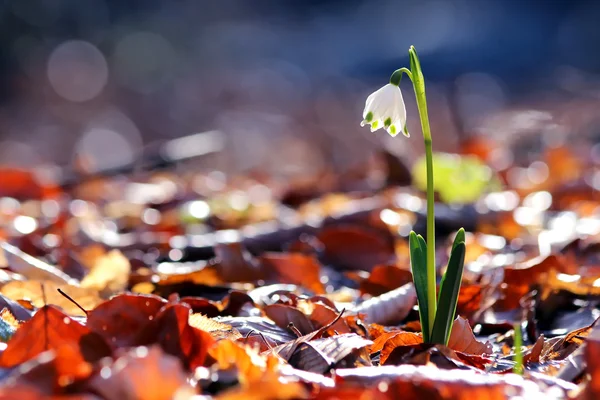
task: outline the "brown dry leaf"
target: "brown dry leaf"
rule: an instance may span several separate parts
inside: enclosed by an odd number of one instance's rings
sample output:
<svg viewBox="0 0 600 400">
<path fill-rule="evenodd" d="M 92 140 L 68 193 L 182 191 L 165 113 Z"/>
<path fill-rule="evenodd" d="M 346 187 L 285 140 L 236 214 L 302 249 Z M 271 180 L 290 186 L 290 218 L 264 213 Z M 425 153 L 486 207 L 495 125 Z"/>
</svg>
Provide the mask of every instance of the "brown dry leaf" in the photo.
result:
<svg viewBox="0 0 600 400">
<path fill-rule="evenodd" d="M 384 343 L 381 349 L 380 358 L 380 364 L 385 364 L 385 362 L 394 349 L 401 346 L 410 346 L 419 344 L 423 343 L 422 336 L 418 334 L 409 332 L 399 332 L 390 336 Z M 372 352 L 374 346 L 372 346 Z"/>
<path fill-rule="evenodd" d="M 531 285 L 538 284 L 543 284 L 548 278 L 551 271 L 554 271 L 567 274 L 577 274 L 578 267 L 570 262 L 568 257 L 558 254 L 550 254 L 552 255 L 536 257 L 511 267 L 504 268 L 504 283 L 503 290 L 504 298 L 496 304 L 500 310 L 509 310 L 519 307 L 519 303 L 522 297 L 526 295 L 531 289 Z"/>
<path fill-rule="evenodd" d="M 107 296 L 121 292 L 126 290 L 131 269 L 130 261 L 118 250 L 113 250 L 100 257 L 97 259 L 89 273 L 81 282 L 81 287 L 94 289 Z"/>
<path fill-rule="evenodd" d="M 361 281 L 359 287 L 361 294 L 368 294 L 373 296 L 377 296 L 403 286 L 405 284 L 412 282 L 412 274 L 409 270 L 400 268 L 397 265 L 375 265 L 367 279 Z"/>
<path fill-rule="evenodd" d="M 348 334 L 343 334 L 302 343 L 298 346 L 288 361 L 291 366 L 298 369 L 314 373 L 324 374 L 333 368 L 346 367 L 355 366 L 358 361 L 363 365 L 371 365 L 370 359 L 365 351 L 363 359 L 361 359 L 359 350 L 368 347 L 372 342 L 353 333 Z"/>
<path fill-rule="evenodd" d="M 556 360 L 560 360 L 564 359 L 584 344 L 586 339 L 600 319 L 600 318 L 589 325 L 585 327 L 577 329 L 565 335 L 565 337 L 554 342 L 552 346 L 544 350 L 541 358 L 543 361 Z"/>
<path fill-rule="evenodd" d="M 27 281 L 12 281 L 3 286 L 0 290 L 1 294 L 15 301 L 24 300 L 30 301 L 35 307 L 40 308 L 44 306 L 44 297 L 47 304 L 56 305 L 63 309 L 66 314 L 77 316 L 85 316 L 85 314 L 74 304 L 57 291 L 60 289 L 71 297 L 85 309 L 90 310 L 94 308 L 103 301 L 100 297 L 97 290 L 89 288 L 85 288 L 68 285 L 63 285 L 48 281 L 43 281 L 29 280 Z"/>
<path fill-rule="evenodd" d="M 298 339 L 293 340 L 271 349 L 271 351 L 278 355 L 287 361 L 291 358 L 296 350 L 301 344 L 306 343 L 319 338 L 339 320 L 344 312 L 340 312 L 335 319 L 328 324 L 311 333 L 297 338 Z"/>
<path fill-rule="evenodd" d="M 196 391 L 188 384 L 186 374 L 177 358 L 164 353 L 158 345 L 147 347 L 139 347 L 131 349 L 126 355 L 120 357 L 110 365 L 103 368 L 103 373 L 94 376 L 88 386 L 107 399 L 133 400 L 142 399 L 153 400 L 172 399 L 179 395 L 183 398 L 190 398 Z M 184 397 L 184 393 L 189 394 L 189 397 Z"/>
<path fill-rule="evenodd" d="M 236 343 L 230 340 L 221 340 L 209 350 L 209 355 L 216 360 L 219 369 L 226 370 L 234 368 L 238 370 L 238 379 L 242 385 L 246 385 L 254 383 L 263 379 L 269 374 L 275 374 L 283 361 L 276 356 L 271 354 L 267 355 L 261 355 L 257 349 L 246 345 Z"/>
<path fill-rule="evenodd" d="M 600 332 L 598 329 L 594 329 L 587 341 L 585 349 L 585 361 L 587 365 L 586 367 L 587 373 L 591 376 L 587 383 L 585 390 L 578 399 L 583 400 L 591 400 L 600 398 Z"/>
<path fill-rule="evenodd" d="M 324 244 L 324 262 L 343 269 L 371 271 L 376 265 L 385 264 L 395 259 L 395 253 L 394 242 L 390 235 L 386 236 L 381 232 L 374 230 L 369 230 L 360 226 L 348 225 L 344 226 L 341 225 L 337 226 L 326 226 L 318 233 L 317 238 Z"/>
<path fill-rule="evenodd" d="M 312 311 L 309 316 L 310 320 L 316 328 L 320 328 L 328 324 L 332 320 L 336 317 L 339 312 L 328 306 L 319 302 L 317 303 L 313 303 L 314 307 Z M 351 331 L 347 323 L 344 319 L 339 319 L 332 327 L 331 325 L 330 331 L 334 331 L 340 334 L 351 333 Z"/>
<path fill-rule="evenodd" d="M 264 253 L 259 259 L 265 270 L 269 278 L 275 280 L 280 283 L 289 283 L 303 286 L 310 290 L 316 294 L 321 294 L 325 292 L 324 287 L 320 280 L 320 266 L 317 259 L 313 256 L 299 253 Z"/>
<path fill-rule="evenodd" d="M 477 341 L 467 320 L 459 316 L 455 319 L 448 343 L 448 348 L 468 354 L 478 355 L 485 354 L 492 354 L 492 345 L 488 342 L 484 343 Z"/>
<path fill-rule="evenodd" d="M 412 308 L 416 303 L 416 292 L 412 283 L 409 283 L 399 288 L 375 297 L 368 299 L 357 306 L 351 311 L 363 315 L 366 323 L 391 324 L 402 321 L 410 312 Z"/>
<path fill-rule="evenodd" d="M 238 339 L 242 337 L 238 331 L 234 329 L 230 325 L 219 322 L 211 318 L 209 318 L 199 313 L 195 313 L 190 315 L 188 321 L 189 325 L 193 327 L 210 333 L 213 338 L 218 339 L 229 339 L 234 340 Z"/>
<path fill-rule="evenodd" d="M 282 304 L 274 304 L 263 307 L 263 309 L 267 317 L 274 321 L 277 325 L 283 329 L 289 329 L 289 324 L 292 324 L 302 335 L 306 335 L 316 330 L 308 316 L 298 309 L 294 307 Z"/>
<path fill-rule="evenodd" d="M 544 335 L 540 335 L 535 343 L 523 356 L 523 362 L 526 363 L 530 362 L 535 363 L 540 362 L 540 356 L 544 346 L 545 341 L 544 339 Z"/>
</svg>

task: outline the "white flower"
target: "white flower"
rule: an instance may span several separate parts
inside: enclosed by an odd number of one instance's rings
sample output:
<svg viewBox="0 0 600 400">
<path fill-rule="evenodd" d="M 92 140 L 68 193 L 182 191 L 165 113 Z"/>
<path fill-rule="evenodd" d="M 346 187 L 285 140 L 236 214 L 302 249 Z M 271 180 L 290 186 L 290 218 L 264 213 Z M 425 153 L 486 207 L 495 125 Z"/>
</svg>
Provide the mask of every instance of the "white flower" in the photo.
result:
<svg viewBox="0 0 600 400">
<path fill-rule="evenodd" d="M 370 124 L 371 132 L 384 127 L 391 136 L 395 136 L 402 131 L 407 136 L 409 136 L 405 129 L 406 119 L 406 110 L 402 94 L 398 85 L 389 83 L 373 93 L 367 98 L 363 115 L 363 120 L 360 125 Z"/>
</svg>

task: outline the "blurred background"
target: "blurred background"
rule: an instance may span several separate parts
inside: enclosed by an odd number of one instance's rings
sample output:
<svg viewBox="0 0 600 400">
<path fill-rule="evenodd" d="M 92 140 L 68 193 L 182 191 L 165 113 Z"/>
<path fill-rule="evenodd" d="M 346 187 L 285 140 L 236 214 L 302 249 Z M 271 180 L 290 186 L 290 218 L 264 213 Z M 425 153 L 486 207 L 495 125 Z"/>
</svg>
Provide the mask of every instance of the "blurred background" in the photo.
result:
<svg viewBox="0 0 600 400">
<path fill-rule="evenodd" d="M 391 138 L 382 130 L 372 133 L 359 125 L 366 96 L 387 82 L 393 69 L 408 65 L 407 48 L 413 43 L 419 52 L 426 78 L 436 150 L 454 151 L 469 138 L 483 137 L 493 143 L 513 146 L 516 155 L 527 155 L 542 141 L 557 146 L 571 135 L 570 144 L 597 142 L 600 137 L 600 28 L 600 2 L 596 1 L 376 0 L 176 0 L 3 0 L 0 9 L 0 164 L 43 168 L 46 173 L 57 170 L 55 166 L 95 171 L 135 164 L 143 154 L 161 150 L 169 140 L 206 131 L 216 133 L 207 140 L 170 143 L 175 152 L 220 150 L 220 156 L 211 159 L 210 168 L 240 172 L 259 167 L 271 173 L 293 174 L 300 170 L 318 170 L 326 164 L 343 169 L 362 164 L 372 151 L 384 147 L 411 163 L 421 151 L 420 128 L 409 82 L 403 82 L 412 139 Z"/>
</svg>

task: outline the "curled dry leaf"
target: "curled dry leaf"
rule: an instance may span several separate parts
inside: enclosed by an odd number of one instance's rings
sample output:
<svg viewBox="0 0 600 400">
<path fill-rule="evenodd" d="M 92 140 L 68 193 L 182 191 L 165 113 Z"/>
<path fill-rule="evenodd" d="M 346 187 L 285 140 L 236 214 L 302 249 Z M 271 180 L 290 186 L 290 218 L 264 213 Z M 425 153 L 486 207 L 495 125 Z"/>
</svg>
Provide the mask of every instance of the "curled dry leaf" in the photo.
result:
<svg viewBox="0 0 600 400">
<path fill-rule="evenodd" d="M 295 339 L 297 336 L 287 330 L 280 327 L 267 318 L 261 317 L 222 317 L 217 320 L 230 325 L 235 329 L 243 336 L 237 342 L 259 346 L 261 351 L 266 351 L 272 348 Z"/>
<path fill-rule="evenodd" d="M 409 283 L 399 288 L 376 297 L 367 300 L 355 307 L 352 311 L 359 314 L 363 315 L 366 323 L 391 324 L 399 322 L 406 318 L 414 305 L 416 304 L 416 293 L 413 284 Z"/>
<path fill-rule="evenodd" d="M 388 337 L 383 343 L 383 339 L 376 343 L 378 347 L 372 346 L 371 351 L 373 352 L 381 346 L 380 363 L 385 364 L 386 360 L 390 355 L 397 347 L 417 345 L 423 343 L 422 336 L 418 334 L 409 332 L 398 332 Z"/>
<path fill-rule="evenodd" d="M 90 271 L 81 282 L 81 287 L 94 289 L 107 296 L 124 291 L 127 287 L 131 266 L 129 261 L 119 250 L 112 250 L 103 256 L 96 259 L 94 265 Z"/>
<path fill-rule="evenodd" d="M 178 359 L 163 352 L 159 346 L 154 345 L 150 347 L 140 347 L 134 348 L 113 362 L 102 367 L 102 373 L 94 376 L 89 383 L 89 387 L 107 399 L 135 400 L 140 399 L 161 399 L 186 398 L 190 398 L 195 392 L 188 382 L 187 377 Z M 188 396 L 184 397 L 185 392 Z"/>
<path fill-rule="evenodd" d="M 448 347 L 454 350 L 469 354 L 477 355 L 486 354 L 492 354 L 492 345 L 488 342 L 484 343 L 477 341 L 467 320 L 459 316 L 455 319 L 448 343 Z"/>
<path fill-rule="evenodd" d="M 58 288 L 76 301 L 82 307 L 86 310 L 91 310 L 103 301 L 100 297 L 98 291 L 94 289 L 79 287 L 57 283 L 50 281 L 43 281 L 29 280 L 27 281 L 17 281 L 9 282 L 0 289 L 1 294 L 13 300 L 26 300 L 31 302 L 35 307 L 40 308 L 47 304 L 60 307 L 65 313 L 75 316 L 85 316 L 85 313 L 78 307 L 58 292 Z"/>
<path fill-rule="evenodd" d="M 523 363 L 530 363 L 528 362 L 536 363 L 540 362 L 540 356 L 542 351 L 544 347 L 544 335 L 540 335 L 533 346 L 523 355 Z"/>
<path fill-rule="evenodd" d="M 332 337 L 323 338 L 301 343 L 296 349 L 288 361 L 291 366 L 305 371 L 324 374 L 333 368 L 354 366 L 360 355 L 355 351 L 369 346 L 372 342 L 355 334 L 351 333 L 347 334 L 336 335 Z M 367 365 L 371 365 L 370 360 Z"/>
<path fill-rule="evenodd" d="M 357 226 L 349 225 L 345 226 L 341 225 L 334 225 L 325 227 L 318 233 L 317 238 L 324 244 L 324 262 L 343 269 L 371 271 L 376 265 L 385 264 L 395 259 L 395 250 L 392 238 L 376 230 L 370 230 Z"/>
<path fill-rule="evenodd" d="M 105 340 L 99 335 L 95 333 L 88 327 L 80 324 L 53 306 L 44 306 L 30 320 L 22 324 L 8 343 L 6 350 L 0 356 L 0 366 L 6 368 L 17 366 L 35 357 L 45 351 L 59 349 L 63 347 L 69 347 L 68 353 L 73 362 L 94 362 L 103 357 L 109 356 L 113 353 Z"/>
</svg>

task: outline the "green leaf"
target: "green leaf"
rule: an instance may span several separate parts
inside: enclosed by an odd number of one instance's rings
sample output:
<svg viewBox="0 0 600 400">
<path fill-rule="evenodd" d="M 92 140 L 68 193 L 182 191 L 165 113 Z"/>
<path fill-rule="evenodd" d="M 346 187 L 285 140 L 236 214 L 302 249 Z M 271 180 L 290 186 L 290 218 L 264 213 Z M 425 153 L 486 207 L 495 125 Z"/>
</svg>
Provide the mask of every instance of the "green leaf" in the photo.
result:
<svg viewBox="0 0 600 400">
<path fill-rule="evenodd" d="M 465 232 L 464 228 L 460 228 L 457 232 L 452 246 L 452 250 L 451 253 L 453 252 L 457 244 L 466 242 Z"/>
<path fill-rule="evenodd" d="M 466 246 L 464 242 L 456 242 L 461 236 L 464 241 L 464 230 L 460 229 L 455 240 L 446 272 L 443 277 L 441 283 L 437 311 L 431 336 L 431 343 L 447 345 L 455 315 L 457 302 L 462 279 Z"/>
<path fill-rule="evenodd" d="M 428 308 L 429 310 L 427 291 L 427 276 L 426 253 L 426 244 L 423 238 L 419 235 L 417 236 L 415 232 L 411 230 L 409 237 L 409 245 L 410 249 L 411 265 L 413 280 L 415 286 L 419 308 L 419 314 L 423 337 L 424 342 L 429 342 L 430 330 L 428 318 Z"/>
<path fill-rule="evenodd" d="M 513 368 L 513 372 L 520 375 L 523 375 L 524 369 L 523 362 L 522 339 L 521 323 L 514 323 L 514 351 L 515 355 L 514 358 L 515 364 Z"/>
</svg>

